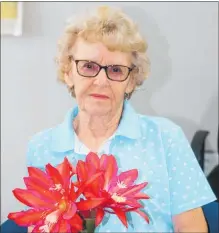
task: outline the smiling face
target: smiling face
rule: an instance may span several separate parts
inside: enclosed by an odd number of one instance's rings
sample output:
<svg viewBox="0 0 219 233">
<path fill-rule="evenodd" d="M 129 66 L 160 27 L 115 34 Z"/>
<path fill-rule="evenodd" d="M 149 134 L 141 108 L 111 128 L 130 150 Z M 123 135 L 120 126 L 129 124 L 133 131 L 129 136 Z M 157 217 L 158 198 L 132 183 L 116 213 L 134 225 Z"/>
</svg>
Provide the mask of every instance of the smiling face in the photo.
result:
<svg viewBox="0 0 219 233">
<path fill-rule="evenodd" d="M 120 65 L 128 67 L 131 67 L 131 54 L 118 51 L 109 51 L 106 46 L 101 43 L 90 43 L 86 41 L 81 38 L 78 38 L 74 46 L 73 50 L 73 54 L 74 59 L 72 63 L 72 68 L 69 74 L 65 76 L 65 81 L 69 87 L 74 86 L 76 100 L 80 109 L 86 112 L 91 115 L 99 115 L 116 114 L 117 111 L 122 108 L 123 104 L 124 98 L 125 93 L 129 93 L 133 91 L 135 84 L 133 79 L 130 74 L 126 80 L 122 82 L 114 81 L 108 79 L 105 70 L 102 68 L 96 77 L 85 77 L 79 74 L 77 70 L 76 62 L 74 60 L 84 60 L 91 61 L 103 66 L 112 65 Z M 95 63 L 80 62 L 78 64 L 78 68 L 81 68 L 81 72 L 90 72 L 90 74 L 98 71 L 98 67 Z M 112 67 L 108 69 L 108 74 L 114 79 L 119 79 L 122 73 L 126 72 L 126 70 L 122 71 L 116 67 Z"/>
</svg>

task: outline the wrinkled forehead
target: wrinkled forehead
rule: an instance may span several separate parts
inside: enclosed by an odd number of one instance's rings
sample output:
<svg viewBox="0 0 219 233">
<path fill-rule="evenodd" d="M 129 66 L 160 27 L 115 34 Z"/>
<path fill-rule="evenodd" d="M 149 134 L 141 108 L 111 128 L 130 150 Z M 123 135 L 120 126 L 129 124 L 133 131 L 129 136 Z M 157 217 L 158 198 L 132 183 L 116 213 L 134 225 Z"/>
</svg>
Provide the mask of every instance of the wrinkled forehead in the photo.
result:
<svg viewBox="0 0 219 233">
<path fill-rule="evenodd" d="M 118 51 L 119 50 L 111 51 L 101 42 L 94 42 L 92 43 L 83 39 L 83 38 L 78 37 L 73 47 L 72 52 L 75 59 L 81 60 L 85 59 L 86 60 L 94 61 L 98 63 L 105 64 L 118 64 L 128 66 L 131 64 L 131 53 Z"/>
</svg>

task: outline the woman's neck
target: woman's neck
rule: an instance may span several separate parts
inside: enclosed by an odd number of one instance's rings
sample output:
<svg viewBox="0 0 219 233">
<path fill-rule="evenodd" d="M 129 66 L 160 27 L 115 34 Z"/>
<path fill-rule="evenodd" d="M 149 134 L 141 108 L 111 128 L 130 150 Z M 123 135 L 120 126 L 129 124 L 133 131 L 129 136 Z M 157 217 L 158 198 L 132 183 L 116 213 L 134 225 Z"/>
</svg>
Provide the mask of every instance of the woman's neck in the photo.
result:
<svg viewBox="0 0 219 233">
<path fill-rule="evenodd" d="M 83 111 L 79 111 L 79 112 L 73 123 L 74 128 L 77 135 L 80 140 L 91 150 L 95 152 L 97 152 L 98 148 L 102 145 L 103 142 L 113 135 L 117 128 L 122 114 L 122 110 L 123 106 L 116 112 L 111 112 L 105 115 L 97 116 L 92 116 Z"/>
</svg>

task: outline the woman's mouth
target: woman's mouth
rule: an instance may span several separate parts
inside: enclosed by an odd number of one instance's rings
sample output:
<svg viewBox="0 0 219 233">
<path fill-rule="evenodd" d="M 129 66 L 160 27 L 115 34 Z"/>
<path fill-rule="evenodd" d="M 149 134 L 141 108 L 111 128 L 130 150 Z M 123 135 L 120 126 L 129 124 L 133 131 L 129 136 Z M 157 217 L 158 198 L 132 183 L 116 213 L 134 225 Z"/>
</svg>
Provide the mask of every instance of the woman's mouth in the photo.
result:
<svg viewBox="0 0 219 233">
<path fill-rule="evenodd" d="M 98 99 L 109 99 L 109 97 L 105 95 L 93 93 L 89 95 L 91 96 Z"/>
</svg>

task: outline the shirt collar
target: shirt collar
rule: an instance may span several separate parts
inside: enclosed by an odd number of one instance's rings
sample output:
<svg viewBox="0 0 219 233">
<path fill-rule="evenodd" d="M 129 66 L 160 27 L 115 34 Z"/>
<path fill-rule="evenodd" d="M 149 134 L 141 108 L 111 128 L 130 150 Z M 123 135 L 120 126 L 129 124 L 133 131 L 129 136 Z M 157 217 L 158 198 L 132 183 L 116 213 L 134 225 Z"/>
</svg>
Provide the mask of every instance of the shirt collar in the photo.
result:
<svg viewBox="0 0 219 233">
<path fill-rule="evenodd" d="M 75 139 L 74 135 L 75 133 L 73 127 L 73 119 L 77 116 L 78 112 L 78 106 L 76 106 L 76 107 L 69 110 L 65 117 L 64 121 L 59 125 L 55 128 L 53 129 L 52 134 L 52 141 L 51 146 L 53 151 L 62 152 L 64 152 L 69 151 L 74 149 L 74 143 Z M 125 100 L 124 105 L 122 116 L 118 127 L 115 133 L 115 136 L 119 136 L 126 137 L 132 139 L 136 139 L 140 137 L 141 135 L 141 131 L 139 117 L 131 105 L 128 100 Z"/>
<path fill-rule="evenodd" d="M 132 139 L 136 139 L 140 137 L 141 135 L 141 131 L 139 117 L 137 113 L 136 113 L 134 109 L 131 105 L 128 100 L 125 100 L 124 102 L 124 106 L 121 120 L 117 129 L 115 135 L 120 136 L 126 137 Z"/>
</svg>

